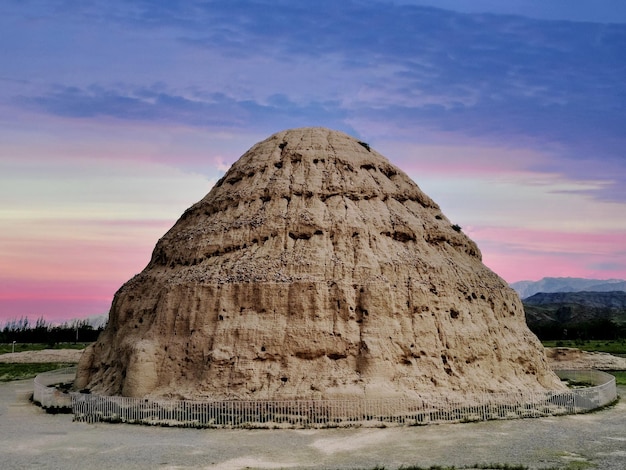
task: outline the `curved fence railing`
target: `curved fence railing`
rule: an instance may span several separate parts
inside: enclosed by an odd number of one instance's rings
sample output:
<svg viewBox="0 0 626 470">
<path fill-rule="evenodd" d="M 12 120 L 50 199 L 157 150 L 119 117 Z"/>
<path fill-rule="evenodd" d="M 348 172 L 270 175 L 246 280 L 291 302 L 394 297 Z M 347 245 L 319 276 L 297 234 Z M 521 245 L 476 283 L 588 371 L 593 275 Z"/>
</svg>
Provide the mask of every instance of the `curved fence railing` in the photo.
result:
<svg viewBox="0 0 626 470">
<path fill-rule="evenodd" d="M 536 393 L 511 392 L 494 394 L 468 395 L 462 402 L 448 399 L 444 396 L 429 400 L 399 399 L 328 400 L 184 401 L 172 401 L 114 396 L 103 396 L 73 392 L 66 395 L 63 400 L 71 399 L 71 407 L 76 421 L 93 422 L 104 421 L 187 427 L 209 427 L 292 428 L 405 425 L 424 425 L 434 423 L 475 421 L 549 416 L 586 412 L 606 405 L 616 400 L 617 394 L 615 379 L 612 375 L 598 371 L 556 371 L 559 376 L 583 387 L 559 391 Z M 55 379 L 40 379 L 41 375 L 34 380 L 36 388 Z M 39 399 L 43 407 L 45 400 Z M 39 392 L 42 398 L 46 393 Z M 56 377 L 63 376 L 60 371 Z"/>
<path fill-rule="evenodd" d="M 37 375 L 34 380 L 33 397 L 33 401 L 40 404 L 44 408 L 70 408 L 72 405 L 72 399 L 70 394 L 65 390 L 59 387 L 55 387 L 55 385 L 71 383 L 74 379 L 76 374 L 76 367 L 71 367 L 67 368 L 59 369 Z"/>
</svg>

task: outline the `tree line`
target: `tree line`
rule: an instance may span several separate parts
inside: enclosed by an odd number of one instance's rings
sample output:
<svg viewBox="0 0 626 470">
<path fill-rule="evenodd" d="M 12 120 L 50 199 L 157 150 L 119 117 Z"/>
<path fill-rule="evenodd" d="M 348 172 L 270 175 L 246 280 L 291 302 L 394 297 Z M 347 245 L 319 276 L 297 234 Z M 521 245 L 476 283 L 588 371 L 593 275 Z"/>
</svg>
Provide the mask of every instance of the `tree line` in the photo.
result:
<svg viewBox="0 0 626 470">
<path fill-rule="evenodd" d="M 529 328 L 537 335 L 540 340 L 613 340 L 626 339 L 626 323 L 619 323 L 609 319 L 604 318 L 589 321 L 561 323 L 556 322 L 546 323 L 535 323 L 528 321 Z"/>
<path fill-rule="evenodd" d="M 101 326 L 96 328 L 85 319 L 81 320 L 77 319 L 70 322 L 66 322 L 60 325 L 54 325 L 45 321 L 42 317 L 36 320 L 34 324 L 26 317 L 7 321 L 0 332 L 0 343 L 35 343 L 46 344 L 50 346 L 60 343 L 85 342 L 94 342 L 105 326 Z"/>
</svg>

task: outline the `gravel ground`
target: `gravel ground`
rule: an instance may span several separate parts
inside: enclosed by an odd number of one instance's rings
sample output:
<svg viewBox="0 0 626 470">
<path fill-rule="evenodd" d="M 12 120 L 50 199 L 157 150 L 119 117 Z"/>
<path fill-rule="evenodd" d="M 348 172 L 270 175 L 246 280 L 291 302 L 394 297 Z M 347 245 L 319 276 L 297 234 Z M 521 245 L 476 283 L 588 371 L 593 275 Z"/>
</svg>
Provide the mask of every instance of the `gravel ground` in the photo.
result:
<svg viewBox="0 0 626 470">
<path fill-rule="evenodd" d="M 33 381 L 17 381 L 0 385 L 0 468 L 5 469 L 136 469 L 152 468 L 175 469 L 200 468 L 215 469 L 278 468 L 371 469 L 378 465 L 391 469 L 411 465 L 448 465 L 465 466 L 483 462 L 523 464 L 535 470 L 558 465 L 564 468 L 574 462 L 581 462 L 576 468 L 597 468 L 603 470 L 624 470 L 626 466 L 626 400 L 611 408 L 591 414 L 550 418 L 378 429 L 284 430 L 201 430 L 114 424 L 73 423 L 71 415 L 49 415 L 29 402 Z M 620 395 L 626 395 L 626 387 L 620 387 Z"/>
</svg>

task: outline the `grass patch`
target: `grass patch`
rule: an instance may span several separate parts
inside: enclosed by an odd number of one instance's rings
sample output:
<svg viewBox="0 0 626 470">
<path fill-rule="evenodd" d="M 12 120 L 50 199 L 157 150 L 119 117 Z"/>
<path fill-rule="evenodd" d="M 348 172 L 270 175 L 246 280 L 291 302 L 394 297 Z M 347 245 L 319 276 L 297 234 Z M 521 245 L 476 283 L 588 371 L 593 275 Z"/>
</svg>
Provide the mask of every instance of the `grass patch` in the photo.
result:
<svg viewBox="0 0 626 470">
<path fill-rule="evenodd" d="M 621 339 L 619 340 L 558 340 L 542 341 L 543 347 L 568 347 L 575 348 L 590 352 L 604 352 L 612 354 L 626 354 L 626 339 Z"/>
<path fill-rule="evenodd" d="M 74 366 L 76 364 L 62 363 L 0 363 L 0 382 L 6 382 L 16 380 L 20 380 L 33 378 L 40 373 L 61 368 Z"/>
<path fill-rule="evenodd" d="M 614 376 L 615 376 L 617 385 L 622 385 L 626 386 L 626 371 L 607 371 L 607 373 L 609 373 Z"/>
<path fill-rule="evenodd" d="M 562 382 L 566 384 L 569 388 L 574 389 L 583 388 L 587 388 L 595 386 L 595 384 L 591 382 L 585 381 L 579 381 L 568 379 L 562 379 Z"/>
<path fill-rule="evenodd" d="M 458 467 L 456 466 L 447 466 L 435 465 L 427 467 L 415 466 L 401 466 L 398 470 L 529 470 L 529 467 L 521 464 L 483 463 Z M 584 470 L 596 467 L 596 465 L 592 463 L 584 461 L 573 461 L 563 465 L 555 466 L 546 468 L 543 470 Z M 385 466 L 376 466 L 373 470 L 385 470 Z"/>
<path fill-rule="evenodd" d="M 46 349 L 72 349 L 81 350 L 92 344 L 90 343 L 78 342 L 80 343 L 57 343 L 53 345 L 38 343 L 16 343 L 14 349 L 16 353 L 28 351 L 40 351 Z M 13 345 L 10 343 L 2 343 L 0 346 L 0 354 L 12 353 L 13 349 Z"/>
<path fill-rule="evenodd" d="M 436 465 L 428 467 L 412 466 L 401 466 L 399 470 L 528 470 L 528 467 L 524 465 L 492 463 L 481 463 L 472 465 L 459 467 L 453 466 L 442 466 Z M 381 470 L 385 467 L 377 467 L 373 470 Z"/>
<path fill-rule="evenodd" d="M 597 465 L 591 462 L 585 461 L 571 461 L 564 466 L 560 466 L 550 467 L 544 470 L 586 470 L 597 467 Z"/>
</svg>

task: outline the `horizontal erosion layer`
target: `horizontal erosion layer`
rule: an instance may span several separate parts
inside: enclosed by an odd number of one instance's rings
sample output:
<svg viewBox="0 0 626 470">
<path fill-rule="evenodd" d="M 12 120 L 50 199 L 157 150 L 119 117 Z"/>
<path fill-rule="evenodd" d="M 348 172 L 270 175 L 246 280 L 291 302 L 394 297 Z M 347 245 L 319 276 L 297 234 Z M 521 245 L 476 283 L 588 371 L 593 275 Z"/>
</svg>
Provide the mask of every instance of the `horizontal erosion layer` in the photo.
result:
<svg viewBox="0 0 626 470">
<path fill-rule="evenodd" d="M 293 198 L 313 199 L 314 197 L 325 203 L 333 198 L 338 198 L 347 199 L 354 202 L 361 201 L 367 201 L 375 199 L 379 199 L 383 202 L 387 202 L 390 198 L 402 204 L 408 201 L 414 202 L 427 209 L 439 209 L 439 207 L 425 199 L 417 192 L 389 194 L 384 194 L 374 191 L 335 191 L 321 192 L 317 193 L 309 190 L 290 189 L 288 193 L 271 195 L 265 191 L 261 194 L 254 195 L 242 194 L 228 194 L 221 197 L 215 197 L 210 200 L 192 207 L 183 213 L 181 220 L 184 220 L 191 216 L 196 214 L 196 211 L 201 210 L 202 214 L 209 217 L 217 213 L 224 212 L 229 209 L 238 209 L 241 204 L 250 204 L 258 200 L 263 204 L 267 203 L 275 199 L 283 199 L 289 204 Z M 201 204 L 203 207 L 197 207 Z"/>
<path fill-rule="evenodd" d="M 274 238 L 281 237 L 281 241 L 285 237 L 284 233 L 273 232 L 262 236 L 255 236 L 247 242 L 235 244 L 212 245 L 203 255 L 188 258 L 179 256 L 172 257 L 168 256 L 166 250 L 162 245 L 158 245 L 153 253 L 152 262 L 158 265 L 171 267 L 180 266 L 194 266 L 212 258 L 226 256 L 242 250 L 252 250 Z M 431 234 L 426 233 L 424 239 L 427 243 L 434 246 L 445 244 L 462 249 L 469 255 L 476 256 L 475 252 L 471 246 L 466 244 L 459 239 L 450 238 L 441 233 Z M 335 236 L 333 232 L 327 234 L 323 229 L 308 230 L 288 230 L 286 236 L 293 241 L 302 243 L 311 242 L 314 238 L 328 236 L 332 241 Z M 383 231 L 378 234 L 391 239 L 395 242 L 402 244 L 416 244 L 418 235 L 408 230 L 395 230 L 393 231 Z M 356 230 L 350 237 L 354 239 L 362 235 Z"/>
</svg>

